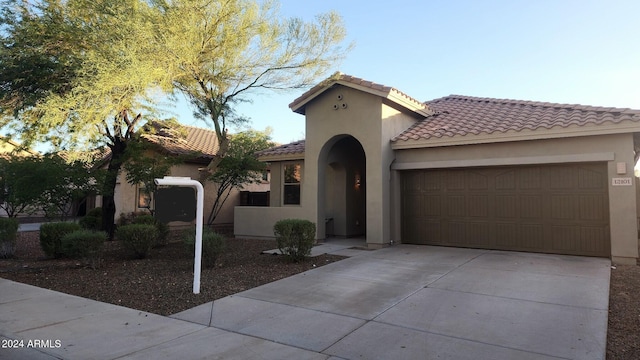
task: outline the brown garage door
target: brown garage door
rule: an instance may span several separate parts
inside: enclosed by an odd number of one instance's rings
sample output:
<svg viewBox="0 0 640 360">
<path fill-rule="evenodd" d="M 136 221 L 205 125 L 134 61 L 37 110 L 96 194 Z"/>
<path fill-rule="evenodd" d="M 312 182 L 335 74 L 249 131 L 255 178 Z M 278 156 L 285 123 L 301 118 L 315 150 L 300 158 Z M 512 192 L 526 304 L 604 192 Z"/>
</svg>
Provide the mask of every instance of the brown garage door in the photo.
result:
<svg viewBox="0 0 640 360">
<path fill-rule="evenodd" d="M 607 168 L 605 163 L 571 164 L 451 169 L 410 170 L 402 173 L 402 219 L 403 243 L 409 243 L 565 254 L 609 257 L 610 253 Z"/>
</svg>

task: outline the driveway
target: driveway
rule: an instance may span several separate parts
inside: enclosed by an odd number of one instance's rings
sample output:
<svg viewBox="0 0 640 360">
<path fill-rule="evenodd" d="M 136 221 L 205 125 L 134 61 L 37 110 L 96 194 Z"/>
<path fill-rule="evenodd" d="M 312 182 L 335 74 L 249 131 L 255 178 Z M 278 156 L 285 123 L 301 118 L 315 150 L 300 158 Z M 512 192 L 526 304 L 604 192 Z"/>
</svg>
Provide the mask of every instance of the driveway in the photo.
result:
<svg viewBox="0 0 640 360">
<path fill-rule="evenodd" d="M 50 337 L 55 336 L 74 339 L 74 345 L 45 351 L 53 356 L 108 358 L 213 358 L 404 359 L 603 359 L 605 355 L 610 263 L 607 259 L 424 246 L 398 245 L 375 251 L 361 251 L 351 258 L 190 309 L 168 318 L 86 300 L 90 305 L 77 307 L 81 313 L 67 315 L 77 325 L 71 326 L 63 317 L 60 302 L 49 299 L 37 309 L 37 315 L 56 313 L 49 320 L 19 319 L 15 310 L 27 311 L 29 307 L 15 298 L 7 300 L 3 292 L 17 283 L 0 280 L 0 334 L 7 338 Z"/>
</svg>

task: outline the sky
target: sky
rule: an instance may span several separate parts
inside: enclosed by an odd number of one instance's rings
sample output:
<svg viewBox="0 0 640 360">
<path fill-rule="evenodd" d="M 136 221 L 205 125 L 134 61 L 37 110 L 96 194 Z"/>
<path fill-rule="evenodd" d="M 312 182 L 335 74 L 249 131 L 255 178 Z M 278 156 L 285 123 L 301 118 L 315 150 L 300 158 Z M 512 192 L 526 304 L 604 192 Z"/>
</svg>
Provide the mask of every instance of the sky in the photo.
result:
<svg viewBox="0 0 640 360">
<path fill-rule="evenodd" d="M 297 17 L 311 22 L 315 15 L 334 10 L 342 16 L 347 34 L 345 45 L 353 43 L 354 47 L 325 77 L 337 71 L 395 88 L 421 101 L 431 100 L 453 94 L 471 96 L 640 109 L 640 0 L 597 0 L 507 0 L 501 1 L 411 0 L 381 1 L 359 0 L 281 0 L 281 15 L 287 17 Z M 291 111 L 288 105 L 305 91 L 299 89 L 284 93 L 263 93 L 250 97 L 252 102 L 238 106 L 237 112 L 251 119 L 250 127 L 261 130 L 271 126 L 273 141 L 286 143 L 304 138 L 304 116 Z M 181 103 L 176 110 L 179 122 L 206 128 L 203 122 L 193 119 L 187 106 Z"/>
</svg>

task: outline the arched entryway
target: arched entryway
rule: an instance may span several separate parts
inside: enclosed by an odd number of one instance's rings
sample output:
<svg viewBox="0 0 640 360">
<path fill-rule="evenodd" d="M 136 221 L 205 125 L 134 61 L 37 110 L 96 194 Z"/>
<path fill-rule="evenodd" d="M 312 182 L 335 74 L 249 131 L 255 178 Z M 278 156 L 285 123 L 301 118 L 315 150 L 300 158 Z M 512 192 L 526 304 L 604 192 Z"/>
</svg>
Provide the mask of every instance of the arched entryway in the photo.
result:
<svg viewBox="0 0 640 360">
<path fill-rule="evenodd" d="M 319 184 L 325 183 L 319 188 L 318 199 L 323 205 L 318 209 L 325 220 L 325 237 L 364 237 L 366 232 L 366 158 L 364 150 L 360 142 L 351 135 L 341 135 L 333 138 L 325 144 L 318 168 L 325 170 L 319 172 L 320 179 Z"/>
</svg>

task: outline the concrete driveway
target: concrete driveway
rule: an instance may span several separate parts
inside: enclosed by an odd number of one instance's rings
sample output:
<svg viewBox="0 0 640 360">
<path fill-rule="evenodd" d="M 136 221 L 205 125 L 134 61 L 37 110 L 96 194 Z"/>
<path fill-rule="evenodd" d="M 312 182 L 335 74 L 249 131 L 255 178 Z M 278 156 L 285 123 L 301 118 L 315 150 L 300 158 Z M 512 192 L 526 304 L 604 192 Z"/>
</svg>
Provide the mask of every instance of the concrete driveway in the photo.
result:
<svg viewBox="0 0 640 360">
<path fill-rule="evenodd" d="M 202 359 L 206 358 L 331 359 L 599 359 L 605 358 L 610 261 L 606 259 L 424 246 L 398 245 L 393 247 L 374 251 L 359 251 L 357 256 L 196 307 L 168 318 L 39 289 L 46 294 L 47 301 L 37 303 L 38 295 L 7 295 L 6 291 L 19 288 L 25 293 L 38 289 L 0 279 L 0 334 L 6 338 L 60 337 L 65 346 L 39 353 L 67 358 Z M 63 306 L 52 301 L 50 292 L 85 305 Z M 30 313 L 30 307 L 37 307 L 36 312 Z"/>
</svg>

